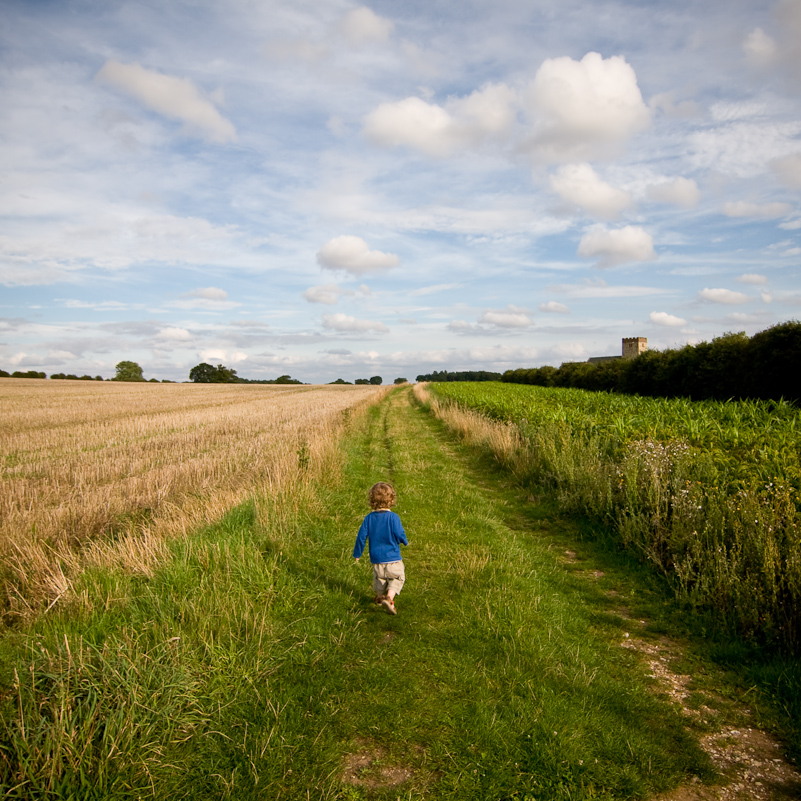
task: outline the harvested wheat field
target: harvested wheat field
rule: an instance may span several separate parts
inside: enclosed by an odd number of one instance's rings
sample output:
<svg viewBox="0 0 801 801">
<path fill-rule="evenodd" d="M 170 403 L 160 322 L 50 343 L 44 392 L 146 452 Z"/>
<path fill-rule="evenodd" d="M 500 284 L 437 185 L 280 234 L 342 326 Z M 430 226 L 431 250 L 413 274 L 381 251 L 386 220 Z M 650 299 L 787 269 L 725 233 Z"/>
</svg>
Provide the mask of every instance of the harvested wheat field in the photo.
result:
<svg viewBox="0 0 801 801">
<path fill-rule="evenodd" d="M 266 488 L 274 492 L 324 471 L 336 471 L 335 446 L 346 417 L 384 394 L 388 388 L 360 386 L 154 384 L 0 379 L 0 446 L 3 486 L 0 507 L 5 622 L 42 611 L 70 590 L 71 579 L 88 564 L 109 564 L 147 573 L 158 560 L 164 538 L 185 532 L 197 524 L 211 521 L 254 492 Z"/>
</svg>

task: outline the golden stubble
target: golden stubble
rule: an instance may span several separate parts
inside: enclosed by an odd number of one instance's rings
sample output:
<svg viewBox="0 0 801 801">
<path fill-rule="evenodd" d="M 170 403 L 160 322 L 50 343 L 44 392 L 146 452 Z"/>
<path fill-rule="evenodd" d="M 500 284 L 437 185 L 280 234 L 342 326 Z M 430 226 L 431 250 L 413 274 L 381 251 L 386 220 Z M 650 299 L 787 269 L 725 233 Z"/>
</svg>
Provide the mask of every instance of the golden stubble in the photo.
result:
<svg viewBox="0 0 801 801">
<path fill-rule="evenodd" d="M 109 566 L 149 574 L 165 555 L 165 540 L 214 520 L 245 499 L 262 494 L 285 496 L 339 470 L 338 443 L 347 419 L 382 397 L 391 388 L 370 386 L 228 385 L 163 384 L 0 379 L 0 454 L 2 458 L 2 492 L 0 496 L 0 543 L 7 616 L 33 616 L 69 593 L 76 576 L 88 565 Z"/>
</svg>

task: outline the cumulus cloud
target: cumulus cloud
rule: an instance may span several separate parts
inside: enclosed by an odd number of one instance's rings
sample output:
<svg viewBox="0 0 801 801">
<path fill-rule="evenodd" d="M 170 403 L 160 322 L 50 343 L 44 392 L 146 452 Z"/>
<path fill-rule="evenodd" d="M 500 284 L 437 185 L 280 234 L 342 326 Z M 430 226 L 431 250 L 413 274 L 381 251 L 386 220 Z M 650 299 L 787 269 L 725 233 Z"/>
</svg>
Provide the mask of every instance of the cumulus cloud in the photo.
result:
<svg viewBox="0 0 801 801">
<path fill-rule="evenodd" d="M 241 306 L 241 303 L 228 300 L 228 293 L 224 290 L 214 287 L 207 287 L 203 288 L 197 288 L 183 294 L 179 300 L 169 302 L 164 305 L 171 308 L 190 309 L 203 309 L 211 311 L 218 311 L 229 310 Z"/>
<path fill-rule="evenodd" d="M 391 21 L 376 14 L 369 7 L 361 6 L 348 12 L 340 23 L 340 30 L 350 44 L 356 46 L 372 43 L 381 43 L 388 40 L 395 25 Z"/>
<path fill-rule="evenodd" d="M 634 70 L 621 55 L 603 59 L 599 53 L 589 52 L 580 62 L 567 57 L 546 60 L 540 67 L 532 83 L 527 98 L 527 107 L 535 126 L 535 132 L 530 144 L 533 152 L 539 157 L 553 162 L 584 161 L 612 157 L 619 153 L 626 140 L 649 127 L 652 115 L 643 101 Z"/>
<path fill-rule="evenodd" d="M 722 288 L 705 288 L 698 293 L 699 299 L 710 302 L 727 305 L 736 305 L 746 303 L 752 300 L 749 296 L 743 293 L 737 292 Z"/>
<path fill-rule="evenodd" d="M 503 309 L 488 309 L 483 312 L 478 319 L 479 323 L 487 324 L 502 328 L 523 328 L 531 326 L 533 323 L 529 315 L 529 310 L 518 306 L 510 305 Z"/>
<path fill-rule="evenodd" d="M 219 143 L 236 140 L 236 131 L 232 123 L 220 114 L 211 99 L 205 96 L 190 80 L 160 73 L 143 67 L 139 63 L 126 64 L 113 60 L 108 60 L 95 77 L 98 82 L 113 86 L 131 96 L 150 109 L 165 117 L 183 122 L 186 132 Z"/>
<path fill-rule="evenodd" d="M 322 326 L 327 329 L 338 332 L 351 333 L 367 333 L 371 332 L 384 333 L 390 330 L 382 323 L 377 321 L 363 320 L 358 319 L 352 316 L 341 313 L 326 315 L 322 316 Z"/>
<path fill-rule="evenodd" d="M 756 285 L 765 285 L 767 282 L 767 276 L 750 273 L 739 276 L 736 280 L 741 283 Z"/>
<path fill-rule="evenodd" d="M 743 42 L 743 49 L 747 60 L 752 66 L 761 67 L 770 66 L 776 61 L 778 54 L 778 46 L 775 40 L 770 36 L 761 28 L 756 28 L 747 36 Z"/>
<path fill-rule="evenodd" d="M 228 293 L 222 289 L 214 287 L 207 287 L 203 288 L 198 288 L 190 291 L 184 295 L 188 297 L 201 298 L 213 301 L 225 301 L 228 297 Z"/>
<path fill-rule="evenodd" d="M 489 84 L 467 96 L 449 100 L 445 107 L 414 97 L 410 97 L 400 101 L 382 104 L 365 117 L 363 130 L 365 135 L 376 144 L 386 147 L 403 146 L 419 150 L 425 154 L 436 158 L 450 156 L 459 148 L 476 146 L 488 138 L 502 134 L 509 130 L 516 117 L 516 92 L 504 84 Z"/>
<path fill-rule="evenodd" d="M 202 361 L 209 363 L 213 362 L 227 364 L 236 364 L 248 359 L 248 355 L 239 351 L 229 351 L 222 349 L 213 348 L 200 351 L 199 355 Z"/>
<path fill-rule="evenodd" d="M 564 165 L 549 179 L 552 190 L 569 203 L 580 207 L 594 216 L 608 220 L 618 219 L 622 211 L 630 207 L 632 200 L 629 193 L 615 188 L 603 181 L 588 163 Z"/>
<path fill-rule="evenodd" d="M 342 270 L 355 275 L 360 275 L 367 272 L 380 271 L 397 266 L 400 260 L 397 255 L 376 250 L 370 250 L 364 239 L 354 236 L 344 235 L 335 238 L 326 243 L 317 254 L 317 260 L 321 267 L 332 270 Z"/>
<path fill-rule="evenodd" d="M 176 327 L 169 327 L 159 330 L 157 338 L 161 340 L 176 341 L 187 341 L 193 339 L 191 334 L 187 329 Z"/>
<path fill-rule="evenodd" d="M 656 325 L 668 327 L 680 327 L 686 325 L 687 320 L 664 312 L 651 312 L 649 316 L 650 321 Z"/>
<path fill-rule="evenodd" d="M 791 205 L 787 203 L 776 202 L 764 204 L 760 204 L 744 201 L 738 201 L 725 203 L 723 209 L 725 216 L 740 218 L 747 217 L 767 219 L 783 217 L 791 213 L 793 209 Z"/>
<path fill-rule="evenodd" d="M 790 155 L 772 160 L 769 165 L 777 177 L 780 182 L 792 189 L 801 189 L 801 153 L 795 153 Z"/>
<path fill-rule="evenodd" d="M 545 313 L 551 313 L 566 314 L 570 313 L 569 307 L 564 304 L 554 301 L 548 301 L 550 302 L 543 303 L 539 305 L 538 310 Z"/>
<path fill-rule="evenodd" d="M 302 293 L 303 298 L 312 303 L 319 303 L 327 305 L 333 305 L 337 304 L 339 296 L 344 294 L 342 289 L 336 284 L 327 284 L 325 285 L 311 287 Z"/>
<path fill-rule="evenodd" d="M 593 228 L 581 238 L 577 254 L 586 258 L 599 258 L 598 267 L 609 267 L 632 261 L 642 262 L 656 259 L 652 236 L 639 226 L 626 226 L 619 229 L 608 230 L 603 228 Z"/>
<path fill-rule="evenodd" d="M 696 207 L 700 200 L 700 192 L 695 180 L 680 177 L 670 181 L 651 185 L 646 189 L 648 198 L 656 202 L 672 204 L 686 208 Z"/>
<path fill-rule="evenodd" d="M 753 29 L 743 41 L 743 49 L 748 63 L 757 68 L 768 68 L 777 67 L 783 70 L 792 78 L 797 90 L 797 78 L 798 70 L 801 65 L 801 7 L 796 0 L 778 0 L 773 9 L 778 24 L 775 37 L 760 28 Z"/>
</svg>

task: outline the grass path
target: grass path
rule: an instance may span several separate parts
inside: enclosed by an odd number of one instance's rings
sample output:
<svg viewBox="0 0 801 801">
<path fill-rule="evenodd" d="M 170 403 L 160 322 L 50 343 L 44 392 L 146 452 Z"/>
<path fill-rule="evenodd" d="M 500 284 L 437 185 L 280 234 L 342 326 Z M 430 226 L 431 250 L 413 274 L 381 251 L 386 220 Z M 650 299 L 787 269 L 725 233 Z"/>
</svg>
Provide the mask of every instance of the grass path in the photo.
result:
<svg viewBox="0 0 801 801">
<path fill-rule="evenodd" d="M 638 654 L 620 645 L 631 622 L 619 614 L 623 596 L 635 618 L 651 600 L 647 584 L 611 561 L 575 562 L 582 533 L 455 444 L 401 390 L 370 411 L 348 438 L 341 479 L 311 487 L 305 500 L 289 513 L 281 498 L 243 505 L 218 524 L 172 547 L 173 559 L 150 580 L 96 571 L 80 589 L 88 603 L 43 619 L 31 630 L 3 642 L 2 790 L 8 798 L 68 798 L 397 799 L 615 799 L 652 797 L 696 776 L 712 781 L 711 761 L 697 743 L 704 723 L 688 721 L 669 697 L 656 693 Z M 354 564 L 350 554 L 371 483 L 392 480 L 410 546 L 404 551 L 408 582 L 398 600 L 399 615 L 392 618 L 371 603 L 369 564 Z"/>
</svg>

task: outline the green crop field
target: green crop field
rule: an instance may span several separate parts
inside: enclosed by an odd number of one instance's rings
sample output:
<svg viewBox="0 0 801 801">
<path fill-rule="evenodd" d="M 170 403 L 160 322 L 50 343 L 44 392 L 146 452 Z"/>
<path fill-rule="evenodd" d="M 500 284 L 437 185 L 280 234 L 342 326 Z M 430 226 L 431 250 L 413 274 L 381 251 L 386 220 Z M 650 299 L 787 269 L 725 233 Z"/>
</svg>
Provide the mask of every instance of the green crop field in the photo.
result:
<svg viewBox="0 0 801 801">
<path fill-rule="evenodd" d="M 510 457 L 519 472 L 559 490 L 564 510 L 576 510 L 609 524 L 623 543 L 637 549 L 672 578 L 680 597 L 699 608 L 712 611 L 718 623 L 778 649 L 796 653 L 801 645 L 801 494 L 801 411 L 789 404 L 764 401 L 717 402 L 643 398 L 573 389 L 548 388 L 487 382 L 430 384 L 431 393 L 441 402 L 455 404 L 515 427 L 521 444 Z"/>
</svg>

